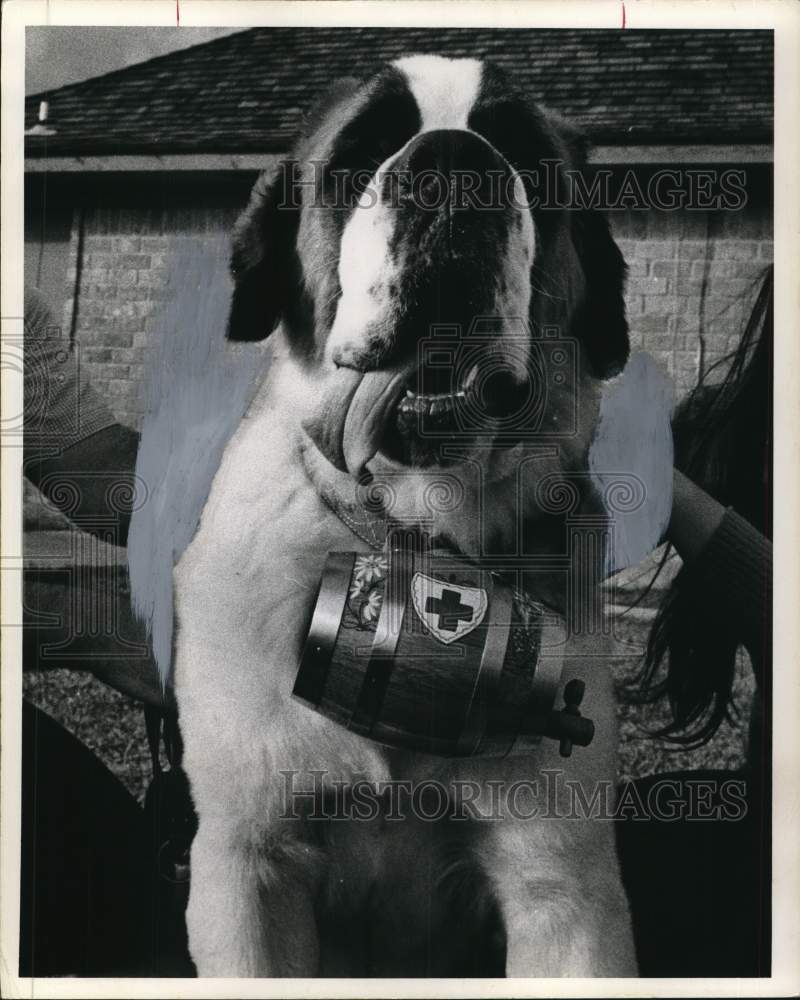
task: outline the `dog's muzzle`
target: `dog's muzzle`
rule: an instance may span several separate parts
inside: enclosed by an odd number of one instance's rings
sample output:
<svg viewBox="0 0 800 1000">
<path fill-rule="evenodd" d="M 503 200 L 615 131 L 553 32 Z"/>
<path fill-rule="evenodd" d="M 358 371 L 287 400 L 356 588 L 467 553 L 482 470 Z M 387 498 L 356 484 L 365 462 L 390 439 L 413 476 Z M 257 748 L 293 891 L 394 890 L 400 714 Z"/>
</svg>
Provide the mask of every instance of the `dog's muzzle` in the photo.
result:
<svg viewBox="0 0 800 1000">
<path fill-rule="evenodd" d="M 378 450 L 405 465 L 428 465 L 441 460 L 441 443 L 466 444 L 461 409 L 482 410 L 488 422 L 518 407 L 519 374 L 503 369 L 501 337 L 461 371 L 432 371 L 423 358 L 424 346 L 434 332 L 443 328 L 469 334 L 476 318 L 501 308 L 509 242 L 521 227 L 520 209 L 508 200 L 509 182 L 516 178 L 508 162 L 482 137 L 466 130 L 427 131 L 414 138 L 378 177 L 381 219 L 389 220 L 387 256 L 399 270 L 391 289 L 384 290 L 386 307 L 370 317 L 362 328 L 349 330 L 337 315 L 341 327 L 330 347 L 333 368 L 323 386 L 319 403 L 304 427 L 315 444 L 333 465 L 358 477 Z M 519 258 L 518 267 L 526 272 L 531 260 Z"/>
</svg>

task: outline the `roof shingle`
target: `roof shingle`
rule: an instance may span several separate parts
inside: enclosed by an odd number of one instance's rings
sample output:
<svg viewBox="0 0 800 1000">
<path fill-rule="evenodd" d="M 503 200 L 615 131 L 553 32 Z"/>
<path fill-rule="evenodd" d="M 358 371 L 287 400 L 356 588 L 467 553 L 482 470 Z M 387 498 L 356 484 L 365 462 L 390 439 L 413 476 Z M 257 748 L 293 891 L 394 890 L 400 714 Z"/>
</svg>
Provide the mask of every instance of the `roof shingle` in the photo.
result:
<svg viewBox="0 0 800 1000">
<path fill-rule="evenodd" d="M 338 75 L 368 75 L 380 62 L 413 52 L 487 57 L 508 70 L 534 98 L 577 122 L 594 141 L 611 144 L 771 142 L 773 106 L 773 32 L 765 30 L 665 30 L 350 28 L 253 28 L 26 99 L 26 127 L 35 124 L 41 97 L 50 100 L 49 125 L 57 131 L 46 140 L 47 155 L 88 155 L 144 153 L 279 152 L 290 146 L 302 112 Z M 26 155 L 44 155 L 46 142 L 41 137 L 26 138 Z"/>
</svg>

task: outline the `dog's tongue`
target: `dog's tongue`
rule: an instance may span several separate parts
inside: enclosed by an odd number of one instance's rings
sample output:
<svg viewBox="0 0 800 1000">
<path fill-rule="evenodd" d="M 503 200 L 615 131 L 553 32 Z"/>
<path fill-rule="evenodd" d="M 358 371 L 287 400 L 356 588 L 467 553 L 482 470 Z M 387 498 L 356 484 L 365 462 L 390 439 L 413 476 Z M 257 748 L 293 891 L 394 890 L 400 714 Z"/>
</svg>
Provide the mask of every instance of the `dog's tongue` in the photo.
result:
<svg viewBox="0 0 800 1000">
<path fill-rule="evenodd" d="M 379 449 L 390 405 L 396 397 L 398 383 L 405 377 L 404 373 L 380 371 L 365 373 L 342 367 L 329 381 L 323 392 L 316 414 L 304 423 L 305 429 L 317 447 L 335 467 L 358 478 Z"/>
</svg>

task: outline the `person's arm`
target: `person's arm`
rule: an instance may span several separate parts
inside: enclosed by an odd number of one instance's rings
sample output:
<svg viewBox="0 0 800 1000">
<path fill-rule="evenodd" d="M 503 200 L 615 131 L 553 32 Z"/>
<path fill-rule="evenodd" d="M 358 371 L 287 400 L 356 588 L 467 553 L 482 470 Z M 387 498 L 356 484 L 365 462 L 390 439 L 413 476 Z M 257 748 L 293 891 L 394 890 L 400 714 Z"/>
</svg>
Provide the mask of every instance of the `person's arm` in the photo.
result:
<svg viewBox="0 0 800 1000">
<path fill-rule="evenodd" d="M 119 423 L 80 365 L 79 359 L 58 327 L 44 297 L 35 289 L 25 288 L 24 443 L 24 475 L 79 528 L 122 546 L 126 544 L 135 487 L 135 470 L 139 441 L 139 433 Z M 87 639 L 91 654 L 86 656 L 85 667 L 110 686 L 131 697 L 161 707 L 172 704 L 172 692 L 163 690 L 153 656 L 103 656 L 105 636 Z M 128 591 L 117 574 L 115 592 L 97 596 L 98 600 L 117 602 L 115 623 L 120 635 L 146 646 L 146 630 L 132 610 Z M 25 629 L 23 660 L 28 670 L 54 665 L 39 658 L 41 637 L 36 628 Z M 50 599 L 34 573 L 28 596 L 31 609 Z"/>
<path fill-rule="evenodd" d="M 696 557 L 710 540 L 725 516 L 726 509 L 676 468 L 673 472 L 673 502 L 671 515 L 666 534 L 667 539 L 673 544 L 684 562 L 689 562 Z"/>
<path fill-rule="evenodd" d="M 674 546 L 695 577 L 703 582 L 704 599 L 712 606 L 727 615 L 731 630 L 736 630 L 754 662 L 762 664 L 768 661 L 771 630 L 772 577 L 772 546 L 768 539 L 732 509 L 726 509 L 676 469 L 674 476 L 673 510 L 666 537 Z"/>
<path fill-rule="evenodd" d="M 58 454 L 41 457 L 26 454 L 25 476 L 85 532 L 105 534 L 111 524 L 115 529 L 115 544 L 126 545 L 136 486 L 134 473 L 139 443 L 139 433 L 119 423 L 113 423 L 60 450 Z M 80 496 L 76 503 L 64 484 L 74 483 Z"/>
<path fill-rule="evenodd" d="M 24 469 L 26 477 L 83 530 L 107 536 L 110 525 L 116 530 L 114 541 L 121 546 L 126 544 L 135 484 L 134 473 L 140 435 L 136 431 L 119 423 L 101 396 L 94 388 L 42 295 L 35 288 L 25 288 L 24 442 L 25 448 Z"/>
</svg>

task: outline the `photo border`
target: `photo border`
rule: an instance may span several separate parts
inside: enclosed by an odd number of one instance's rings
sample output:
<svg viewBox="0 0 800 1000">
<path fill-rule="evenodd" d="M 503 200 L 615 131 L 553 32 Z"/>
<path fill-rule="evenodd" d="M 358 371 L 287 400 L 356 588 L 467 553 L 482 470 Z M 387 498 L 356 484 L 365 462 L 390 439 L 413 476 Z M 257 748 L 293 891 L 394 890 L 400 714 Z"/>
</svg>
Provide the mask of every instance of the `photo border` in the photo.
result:
<svg viewBox="0 0 800 1000">
<path fill-rule="evenodd" d="M 800 158 L 800 5 L 769 0 L 753 3 L 629 1 L 483 3 L 478 0 L 422 3 L 404 0 L 353 0 L 349 2 L 299 2 L 188 0 L 5 0 L 2 21 L 2 195 L 0 233 L 2 256 L 2 338 L 20 338 L 23 309 L 23 226 L 24 32 L 27 25 L 174 26 L 178 10 L 181 27 L 294 25 L 385 26 L 542 27 L 607 28 L 630 28 L 773 28 L 775 33 L 774 224 L 775 253 L 774 498 L 775 578 L 773 618 L 773 975 L 763 979 L 667 979 L 315 980 L 22 978 L 18 977 L 20 848 L 21 628 L 8 626 L 2 631 L 0 817 L 0 993 L 5 996 L 54 997 L 291 997 L 676 996 L 789 996 L 800 991 L 799 921 L 800 871 L 798 864 L 800 793 L 798 722 L 800 718 L 800 573 L 796 554 L 800 549 L 797 513 L 800 472 L 800 319 L 797 303 L 800 208 L 797 175 Z M 0 541 L 2 623 L 22 621 L 22 449 L 3 448 Z M 22 375 L 2 365 L 2 417 L 22 410 Z"/>
</svg>

